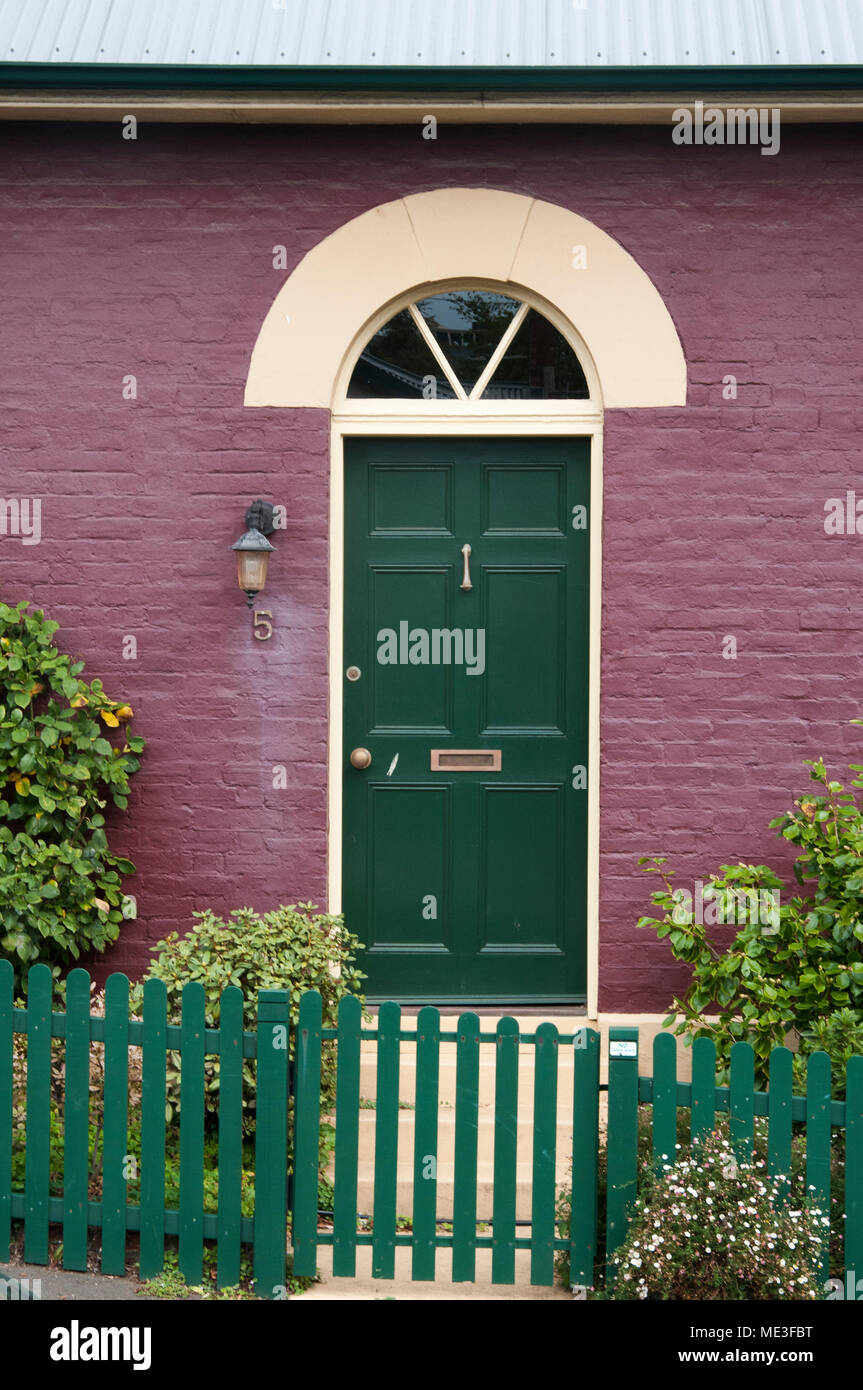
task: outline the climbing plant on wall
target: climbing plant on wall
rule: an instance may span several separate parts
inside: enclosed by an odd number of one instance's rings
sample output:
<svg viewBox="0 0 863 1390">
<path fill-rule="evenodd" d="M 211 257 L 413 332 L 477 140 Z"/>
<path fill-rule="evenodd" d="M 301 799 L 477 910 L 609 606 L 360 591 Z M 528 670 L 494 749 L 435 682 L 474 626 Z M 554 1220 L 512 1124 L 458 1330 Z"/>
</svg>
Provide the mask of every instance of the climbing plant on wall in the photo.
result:
<svg viewBox="0 0 863 1390">
<path fill-rule="evenodd" d="M 144 740 L 127 732 L 134 713 L 128 704 L 109 698 L 98 678 L 88 683 L 80 677 L 85 663 L 60 652 L 52 640 L 59 625 L 24 601 L 13 608 L 0 603 L 0 954 L 12 961 L 19 979 L 33 962 L 45 961 L 58 973 L 85 952 L 100 951 L 117 938 L 123 918 L 122 876 L 135 872 L 131 862 L 110 852 L 104 812 L 109 802 L 123 810 L 127 806 L 130 778 L 137 771 Z"/>
</svg>

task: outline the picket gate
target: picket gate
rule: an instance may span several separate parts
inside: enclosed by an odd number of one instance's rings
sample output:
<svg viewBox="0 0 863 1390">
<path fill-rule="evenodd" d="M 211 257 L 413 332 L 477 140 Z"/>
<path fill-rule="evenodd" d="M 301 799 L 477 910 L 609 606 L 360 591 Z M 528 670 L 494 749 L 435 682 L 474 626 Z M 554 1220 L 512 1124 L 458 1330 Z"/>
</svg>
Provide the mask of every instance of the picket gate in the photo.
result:
<svg viewBox="0 0 863 1390">
<path fill-rule="evenodd" d="M 517 1251 L 530 1251 L 530 1282 L 538 1287 L 553 1284 L 556 1252 L 568 1252 L 572 1286 L 593 1286 L 598 1244 L 598 1171 L 601 1093 L 607 1091 L 606 1259 L 623 1241 L 638 1188 L 638 1106 L 651 1105 L 654 1162 L 676 1152 L 679 1109 L 690 1109 L 693 1141 L 710 1131 L 720 1114 L 728 1114 L 730 1139 L 741 1162 L 751 1156 L 756 1116 L 767 1116 L 769 1175 L 789 1172 L 793 1121 L 805 1121 L 807 1181 L 822 1208 L 830 1208 L 831 1138 L 835 1130 L 845 1129 L 844 1248 L 845 1272 L 863 1271 L 863 1056 L 848 1061 L 846 1102 L 832 1100 L 829 1058 L 821 1052 L 809 1058 L 807 1096 L 793 1096 L 791 1053 L 780 1047 L 771 1054 L 769 1091 L 754 1088 L 754 1053 L 745 1041 L 733 1044 L 729 1087 L 715 1086 L 715 1045 L 706 1038 L 694 1042 L 691 1082 L 678 1082 L 675 1040 L 662 1033 L 654 1041 L 652 1076 L 639 1076 L 638 1029 L 610 1029 L 607 1083 L 600 1083 L 600 1036 L 589 1027 L 564 1035 L 550 1022 L 521 1034 L 516 1020 L 504 1016 L 490 1033 L 470 1011 L 444 1029 L 437 1008 L 420 1009 L 414 1030 L 403 1029 L 399 1005 L 382 1004 L 375 1029 L 365 1027 L 359 999 L 342 998 L 336 1028 L 323 1028 L 321 996 L 313 990 L 302 995 L 294 1025 L 287 990 L 259 991 L 255 1032 L 243 1030 L 243 993 L 234 986 L 223 991 L 218 1029 L 206 1028 L 204 987 L 193 981 L 183 989 L 181 1023 L 168 1024 L 165 986 L 158 979 L 145 982 L 141 1019 L 129 1016 L 129 980 L 117 973 L 106 981 L 104 1017 L 90 1016 L 90 976 L 79 968 L 68 975 L 65 1012 L 52 1011 L 52 972 L 42 964 L 30 968 L 26 1008 L 13 1008 L 13 973 L 9 961 L 0 961 L 0 1262 L 8 1261 L 13 1223 L 23 1221 L 25 1262 L 48 1264 L 51 1227 L 62 1228 L 64 1269 L 86 1270 L 89 1231 L 100 1230 L 102 1273 L 125 1274 L 129 1232 L 139 1233 L 139 1276 L 147 1280 L 165 1268 L 166 1237 L 176 1237 L 180 1272 L 190 1285 L 203 1282 L 205 1241 L 216 1242 L 218 1287 L 239 1283 L 242 1247 L 252 1248 L 255 1289 L 262 1298 L 285 1297 L 287 1248 L 292 1248 L 294 1275 L 315 1275 L 321 1247 L 332 1246 L 333 1275 L 355 1276 L 358 1247 L 370 1245 L 374 1277 L 394 1278 L 397 1247 L 410 1246 L 412 1279 L 474 1281 L 477 1251 L 490 1249 L 492 1283 L 514 1284 Z M 369 1040 L 376 1046 L 377 1080 L 372 1230 L 357 1219 L 361 1048 Z M 416 1048 L 412 1228 L 398 1230 L 397 1195 L 400 1057 L 405 1042 Z M 319 1228 L 318 1194 L 322 1048 L 331 1041 L 338 1049 L 332 1229 Z M 494 1047 L 493 1211 L 490 1234 L 477 1224 L 477 1150 L 480 1048 Z M 437 1188 L 440 1044 L 454 1042 L 457 1054 L 453 1210 L 440 1215 Z M 516 1162 L 520 1051 L 533 1048 L 531 1217 L 528 1231 L 516 1219 Z M 572 1052 L 572 1212 L 569 1234 L 561 1235 L 556 1214 L 560 1049 Z M 205 1210 L 205 1057 L 220 1059 L 217 1209 Z M 90 1045 L 104 1042 L 102 1199 L 90 1200 Z M 170 1051 L 180 1052 L 179 1201 L 166 1204 L 166 1065 Z M 24 1184 L 13 1190 L 13 1038 L 27 1035 Z M 243 1061 L 255 1064 L 254 1216 L 243 1216 Z M 65 1072 L 62 1114 L 62 1173 L 51 1173 L 52 1039 L 64 1039 Z M 129 1047 L 141 1048 L 140 1152 L 129 1153 Z M 140 1167 L 140 1199 L 132 1204 L 126 1195 L 130 1158 Z"/>
</svg>

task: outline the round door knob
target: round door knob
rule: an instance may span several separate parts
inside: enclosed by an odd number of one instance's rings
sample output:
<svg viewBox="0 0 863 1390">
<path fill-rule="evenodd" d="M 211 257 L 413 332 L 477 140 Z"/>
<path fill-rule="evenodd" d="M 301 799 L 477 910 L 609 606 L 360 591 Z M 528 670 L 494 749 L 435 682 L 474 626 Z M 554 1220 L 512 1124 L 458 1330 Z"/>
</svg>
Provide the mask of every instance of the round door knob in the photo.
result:
<svg viewBox="0 0 863 1390">
<path fill-rule="evenodd" d="M 359 769 L 365 769 L 371 764 L 372 756 L 369 750 L 365 748 L 360 747 L 354 749 L 350 754 L 350 762 L 353 767 Z"/>
</svg>

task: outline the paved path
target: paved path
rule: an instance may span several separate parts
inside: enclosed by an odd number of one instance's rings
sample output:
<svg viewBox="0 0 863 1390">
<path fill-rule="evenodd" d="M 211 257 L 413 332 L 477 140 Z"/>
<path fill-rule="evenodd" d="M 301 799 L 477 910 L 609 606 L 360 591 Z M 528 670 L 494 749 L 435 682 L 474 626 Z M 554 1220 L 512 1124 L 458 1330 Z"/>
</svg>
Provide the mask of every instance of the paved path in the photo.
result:
<svg viewBox="0 0 863 1390">
<path fill-rule="evenodd" d="M 67 1271 L 57 1268 L 21 1264 L 17 1265 L 0 1265 L 0 1280 L 14 1278 L 20 1280 L 40 1281 L 41 1300 L 96 1301 L 149 1301 L 136 1296 L 136 1291 L 140 1286 L 139 1281 L 133 1278 L 108 1276 L 97 1273 Z"/>
</svg>

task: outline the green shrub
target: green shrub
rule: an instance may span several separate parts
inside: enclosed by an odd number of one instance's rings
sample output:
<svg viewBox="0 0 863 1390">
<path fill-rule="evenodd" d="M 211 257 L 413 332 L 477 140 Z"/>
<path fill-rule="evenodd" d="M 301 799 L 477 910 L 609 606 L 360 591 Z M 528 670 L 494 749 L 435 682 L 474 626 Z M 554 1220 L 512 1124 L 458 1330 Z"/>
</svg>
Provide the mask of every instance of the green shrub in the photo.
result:
<svg viewBox="0 0 863 1390">
<path fill-rule="evenodd" d="M 664 885 L 650 896 L 663 915 L 639 919 L 638 927 L 649 927 L 669 943 L 673 955 L 693 968 L 688 991 L 674 998 L 667 1025 L 691 1039 L 711 1035 L 716 1042 L 720 1083 L 728 1080 L 731 1045 L 744 1038 L 755 1050 L 757 1081 L 766 1086 L 770 1053 L 794 1029 L 800 1041 L 801 1058 L 820 1047 L 830 1052 L 834 1067 L 835 1095 L 844 1095 L 844 1061 L 860 1048 L 863 1019 L 863 801 L 838 782 L 829 780 L 822 760 L 808 761 L 811 779 L 824 788 L 824 795 L 801 797 L 790 811 L 770 822 L 783 838 L 801 847 L 794 870 L 800 887 L 815 883 L 809 895 L 784 896 L 782 880 L 766 865 L 726 865 L 709 878 L 703 897 L 716 903 L 715 922 L 737 924 L 739 903 L 778 891 L 781 897 L 772 913 L 749 912 L 727 950 L 710 934 L 714 922 L 697 922 L 697 914 L 674 885 L 664 857 L 644 857 L 639 861 L 647 872 L 659 875 Z M 851 787 L 863 788 L 859 775 Z M 851 770 L 859 774 L 863 768 L 852 764 Z"/>
<path fill-rule="evenodd" d="M 233 911 L 226 921 L 209 910 L 194 913 L 197 922 L 185 936 L 173 932 L 152 947 L 153 962 L 145 979 L 158 978 L 166 984 L 169 1022 L 180 1023 L 182 989 L 193 980 L 204 985 L 207 1027 L 218 1027 L 222 991 L 231 984 L 241 988 L 244 996 L 244 1027 L 248 1032 L 256 1029 L 257 991 L 264 989 L 286 989 L 291 992 L 290 1019 L 297 1024 L 300 994 L 314 988 L 322 995 L 324 1028 L 336 1027 L 339 999 L 348 994 L 360 995 L 362 975 L 353 961 L 360 942 L 345 929 L 341 916 L 320 913 L 312 903 L 300 903 L 259 915 L 247 907 Z M 322 1110 L 325 1114 L 335 1099 L 335 1057 L 333 1043 L 324 1043 L 322 1059 Z M 213 1114 L 218 1108 L 219 1058 L 208 1056 L 205 1061 L 205 1095 L 207 1111 Z M 251 1059 L 243 1062 L 243 1107 L 250 1122 L 255 1108 L 255 1073 Z M 179 1053 L 170 1052 L 168 1070 L 168 1115 L 179 1105 Z M 134 1012 L 141 1012 L 143 983 L 133 986 L 132 999 Z"/>
<path fill-rule="evenodd" d="M 845 1133 L 840 1129 L 833 1133 L 830 1155 L 829 1266 L 831 1274 L 841 1276 L 844 1268 Z M 598 1159 L 596 1256 L 591 1297 L 603 1299 L 613 1296 L 606 1286 L 607 1218 L 607 1132 L 603 1129 L 600 1133 Z M 637 1133 L 638 1193 L 643 1202 L 650 1201 L 661 1176 L 655 1172 L 652 1149 L 653 1107 L 649 1102 L 638 1105 Z M 801 1192 L 806 1184 L 806 1145 L 805 1122 L 795 1123 L 792 1141 L 790 1178 L 793 1191 Z M 755 1116 L 753 1158 L 760 1173 L 765 1170 L 768 1148 L 768 1117 Z M 559 1191 L 556 1210 L 559 1235 L 567 1240 L 571 1234 L 572 1189 L 567 1185 Z M 678 1155 L 688 1154 L 690 1147 L 690 1110 L 682 1107 L 678 1112 Z M 558 1280 L 566 1286 L 570 1284 L 569 1251 L 563 1250 L 556 1255 L 556 1273 Z M 716 1142 L 727 1141 L 729 1136 L 728 1115 L 718 1115 L 715 1127 Z"/>
<path fill-rule="evenodd" d="M 79 677 L 85 664 L 59 652 L 52 641 L 58 625 L 24 602 L 12 608 L 0 603 L 0 950 L 13 964 L 19 989 L 27 968 L 38 960 L 50 964 L 56 977 L 85 952 L 102 951 L 117 938 L 123 918 L 121 876 L 135 872 L 133 864 L 110 853 L 103 812 L 109 799 L 122 810 L 127 806 L 130 776 L 138 769 L 144 738 L 128 736 L 121 726 L 134 716 L 130 706 L 106 696 L 98 679 L 89 684 Z M 112 745 L 108 731 L 120 729 L 120 744 Z"/>
<path fill-rule="evenodd" d="M 859 1009 L 843 1008 L 833 1012 L 821 1019 L 814 1019 L 800 1037 L 800 1050 L 793 1060 L 794 1088 L 805 1095 L 807 1058 L 813 1051 L 825 1051 L 830 1058 L 834 1097 L 843 1098 L 845 1094 L 845 1079 L 847 1063 L 851 1056 L 863 1055 L 863 1014 Z"/>
<path fill-rule="evenodd" d="M 645 1190 L 636 1202 L 626 1238 L 613 1257 L 616 1276 L 612 1296 L 617 1300 L 814 1300 L 822 1297 L 819 1265 L 829 1218 L 807 1202 L 803 1179 L 767 1178 L 763 1158 L 751 1164 L 738 1163 L 727 1137 L 714 1132 L 688 1155 L 665 1165 L 663 1175 L 651 1182 L 648 1168 Z"/>
</svg>

